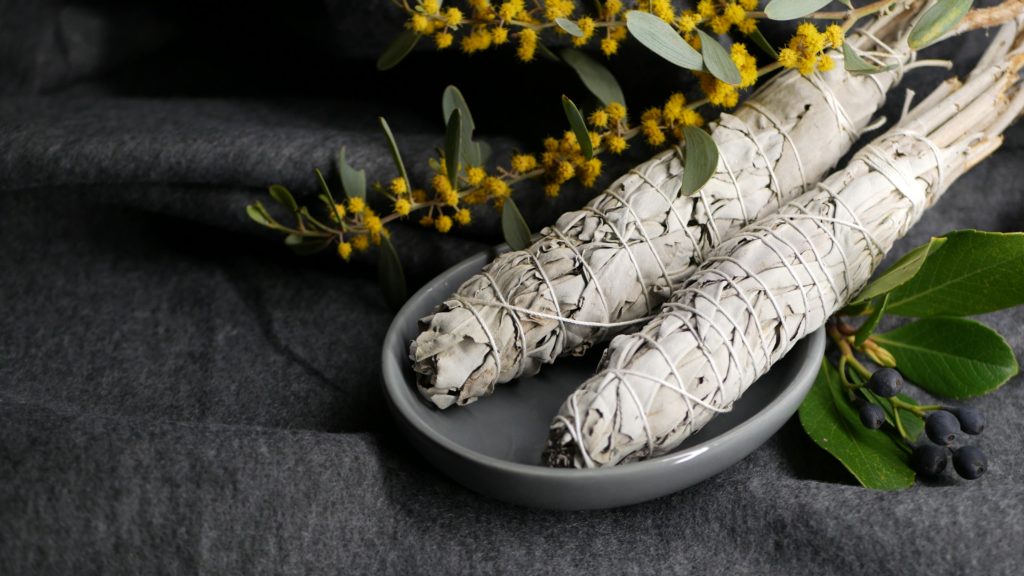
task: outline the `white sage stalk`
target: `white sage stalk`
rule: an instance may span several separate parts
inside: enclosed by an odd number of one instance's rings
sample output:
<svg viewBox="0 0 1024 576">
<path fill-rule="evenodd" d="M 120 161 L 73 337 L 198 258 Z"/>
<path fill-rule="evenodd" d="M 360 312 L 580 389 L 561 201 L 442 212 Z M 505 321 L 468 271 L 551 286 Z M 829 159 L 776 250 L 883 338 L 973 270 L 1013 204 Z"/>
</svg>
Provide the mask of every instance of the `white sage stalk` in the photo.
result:
<svg viewBox="0 0 1024 576">
<path fill-rule="evenodd" d="M 614 338 L 597 373 L 567 399 L 552 425 L 545 461 L 552 466 L 602 467 L 667 453 L 708 422 L 716 413 L 728 411 L 740 395 L 803 337 L 819 327 L 866 284 L 872 272 L 892 246 L 959 175 L 993 152 L 1001 143 L 1001 133 L 1024 105 L 1018 73 L 1024 59 L 1019 53 L 1007 58 L 1005 43 L 992 65 L 977 70 L 965 84 L 949 81 L 915 108 L 900 124 L 861 150 L 847 166 L 777 212 L 743 229 L 712 252 L 687 284 L 673 295 L 653 320 L 636 333 Z"/>
<path fill-rule="evenodd" d="M 710 131 L 722 158 L 717 172 L 698 194 L 687 197 L 679 193 L 683 166 L 679 148 L 663 152 L 624 175 L 581 210 L 565 214 L 528 249 L 503 254 L 459 287 L 456 293 L 420 322 L 423 329 L 409 350 L 421 392 L 441 408 L 466 404 L 493 391 L 495 384 L 534 374 L 563 354 L 581 354 L 591 346 L 646 320 L 699 265 L 705 254 L 748 223 L 781 207 L 823 176 L 846 153 L 884 101 L 888 89 L 898 80 L 911 54 L 902 38 L 913 13 L 899 12 L 880 16 L 850 41 L 868 57 L 894 68 L 875 75 L 852 75 L 841 68 L 805 78 L 793 70 L 779 74 L 730 114 L 723 114 Z"/>
</svg>

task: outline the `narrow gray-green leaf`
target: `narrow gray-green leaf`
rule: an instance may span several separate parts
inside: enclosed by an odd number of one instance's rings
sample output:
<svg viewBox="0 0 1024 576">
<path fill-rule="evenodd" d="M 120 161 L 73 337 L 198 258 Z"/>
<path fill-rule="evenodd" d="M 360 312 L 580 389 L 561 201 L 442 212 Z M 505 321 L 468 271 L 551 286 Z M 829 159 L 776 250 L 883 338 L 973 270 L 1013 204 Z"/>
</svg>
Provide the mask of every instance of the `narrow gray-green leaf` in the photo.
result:
<svg viewBox="0 0 1024 576">
<path fill-rule="evenodd" d="M 573 48 L 568 48 L 561 51 L 561 57 L 577 74 L 585 86 L 605 107 L 615 101 L 625 105 L 625 98 L 620 86 L 610 71 L 601 64 L 581 51 Z"/>
<path fill-rule="evenodd" d="M 261 204 L 257 203 L 258 204 L 251 204 L 246 206 L 246 212 L 250 219 L 259 224 L 268 227 L 272 225 L 272 221 L 268 218 L 266 213 Z"/>
<path fill-rule="evenodd" d="M 298 210 L 298 206 L 292 194 L 283 186 L 275 184 L 270 186 L 269 191 L 272 198 L 277 202 L 288 209 L 292 212 L 296 212 Z"/>
<path fill-rule="evenodd" d="M 580 27 L 574 21 L 560 17 L 555 19 L 555 23 L 564 31 L 575 37 L 582 37 L 584 34 Z"/>
<path fill-rule="evenodd" d="M 377 61 L 376 66 L 378 70 L 382 71 L 387 70 L 392 68 L 402 61 L 413 49 L 422 36 L 410 30 L 405 30 L 396 37 L 394 41 L 386 48 Z"/>
<path fill-rule="evenodd" d="M 840 3 L 852 9 L 853 7 L 852 2 L 849 0 L 838 0 Z"/>
<path fill-rule="evenodd" d="M 511 198 L 507 198 L 504 203 L 502 209 L 501 222 L 504 239 L 512 250 L 522 250 L 528 247 L 531 243 L 531 234 L 529 228 L 515 203 Z"/>
<path fill-rule="evenodd" d="M 883 69 L 866 61 L 856 52 L 854 48 L 845 42 L 842 47 L 844 58 L 844 66 L 847 71 L 855 73 L 876 73 L 882 71 Z"/>
<path fill-rule="evenodd" d="M 634 10 L 628 12 L 626 16 L 627 27 L 631 35 L 647 48 L 671 63 L 686 69 L 700 71 L 703 67 L 703 56 L 685 41 L 673 27 L 653 14 Z"/>
<path fill-rule="evenodd" d="M 946 243 L 946 238 L 933 238 L 927 243 L 919 246 L 907 253 L 861 291 L 850 305 L 865 303 L 878 296 L 889 292 L 904 284 L 915 276 L 928 256 L 938 251 Z"/>
<path fill-rule="evenodd" d="M 392 154 L 395 165 L 399 172 L 401 177 L 405 182 L 407 190 L 411 190 L 411 184 L 398 147 L 397 143 L 387 122 L 383 117 L 378 117 L 384 131 Z"/>
<path fill-rule="evenodd" d="M 929 45 L 940 38 L 960 21 L 973 5 L 973 0 L 938 0 L 938 2 L 926 10 L 911 32 L 908 38 L 908 44 L 912 49 L 919 50 Z"/>
<path fill-rule="evenodd" d="M 771 44 L 767 40 L 761 32 L 759 26 L 751 33 L 747 35 L 757 46 L 774 60 L 779 59 L 779 54 Z"/>
<path fill-rule="evenodd" d="M 870 337 L 874 330 L 877 326 L 883 315 L 888 301 L 888 294 L 883 295 L 874 299 L 874 308 L 871 314 L 865 322 L 860 326 L 855 335 L 855 346 L 861 346 L 867 338 Z"/>
<path fill-rule="evenodd" d="M 556 63 L 561 62 L 560 58 L 553 52 L 547 46 L 540 42 L 538 42 L 536 48 L 537 53 L 542 57 L 552 62 Z"/>
<path fill-rule="evenodd" d="M 365 170 L 356 170 L 347 163 L 345 155 L 345 149 L 343 146 L 339 152 L 339 157 L 338 168 L 340 175 L 344 192 L 350 198 L 356 197 L 365 199 L 366 195 L 366 177 Z"/>
<path fill-rule="evenodd" d="M 740 83 L 741 79 L 740 73 L 729 53 L 716 39 L 701 30 L 697 29 L 701 42 L 701 51 L 705 67 L 716 78 L 731 85 L 736 85 Z"/>
<path fill-rule="evenodd" d="M 800 18 L 819 10 L 831 2 L 831 0 L 771 0 L 765 8 L 765 15 L 772 20 L 784 21 Z"/>
<path fill-rule="evenodd" d="M 461 128 L 461 112 L 456 108 L 449 117 L 446 129 L 445 146 L 445 160 L 448 179 L 453 189 L 457 189 L 458 171 L 462 135 Z"/>
<path fill-rule="evenodd" d="M 827 360 L 823 360 L 821 369 L 810 391 L 799 408 L 799 419 L 804 430 L 815 443 L 836 458 L 865 487 L 882 490 L 897 490 L 909 487 L 914 483 L 914 473 L 907 464 L 907 455 L 889 435 L 882 431 L 869 429 L 862 425 L 857 414 L 848 401 L 840 383 L 838 373 Z"/>
<path fill-rule="evenodd" d="M 401 262 L 394 247 L 389 238 L 382 237 L 379 253 L 378 274 L 379 282 L 384 292 L 385 299 L 392 308 L 397 309 L 405 302 L 407 293 L 405 278 Z"/>
<path fill-rule="evenodd" d="M 587 160 L 593 157 L 593 148 L 589 133 L 582 115 L 576 106 L 567 96 L 563 95 L 562 100 L 563 108 L 571 128 L 577 138 L 582 153 Z"/>
<path fill-rule="evenodd" d="M 310 255 L 324 250 L 330 243 L 330 239 L 312 238 L 308 238 L 295 234 L 288 234 L 284 240 L 285 244 L 298 255 Z"/>
<path fill-rule="evenodd" d="M 334 214 L 336 202 L 334 197 L 322 173 L 319 168 L 315 168 L 314 172 L 317 177 L 322 189 L 325 193 L 320 196 L 322 200 L 327 206 L 329 213 Z"/>
<path fill-rule="evenodd" d="M 1024 238 L 1024 233 L 1001 233 L 968 230 L 949 233 L 941 250 L 929 254 L 915 276 L 891 292 L 887 314 L 918 317 L 947 316 L 967 316 L 985 313 L 1024 304 Z"/>
<path fill-rule="evenodd" d="M 1018 373 L 1018 365 L 1012 350 L 1000 335 L 988 327 L 973 320 L 956 318 L 929 318 L 916 321 L 891 331 L 874 335 L 873 339 L 893 354 L 900 370 L 910 381 L 934 395 L 958 399 L 970 398 L 993 391 Z"/>
<path fill-rule="evenodd" d="M 681 181 L 681 193 L 686 196 L 699 192 L 715 173 L 717 169 L 719 158 L 719 152 L 716 144 L 712 138 L 701 128 L 690 126 L 684 126 L 683 131 L 685 142 L 685 158 L 683 175 Z"/>
<path fill-rule="evenodd" d="M 459 110 L 461 118 L 461 127 L 462 139 L 460 147 L 463 159 L 469 166 L 478 166 L 482 164 L 482 160 L 479 147 L 473 144 L 472 137 L 476 126 L 467 103 L 461 92 L 454 85 L 450 85 L 444 90 L 442 101 L 443 121 L 447 124 L 454 110 Z"/>
</svg>

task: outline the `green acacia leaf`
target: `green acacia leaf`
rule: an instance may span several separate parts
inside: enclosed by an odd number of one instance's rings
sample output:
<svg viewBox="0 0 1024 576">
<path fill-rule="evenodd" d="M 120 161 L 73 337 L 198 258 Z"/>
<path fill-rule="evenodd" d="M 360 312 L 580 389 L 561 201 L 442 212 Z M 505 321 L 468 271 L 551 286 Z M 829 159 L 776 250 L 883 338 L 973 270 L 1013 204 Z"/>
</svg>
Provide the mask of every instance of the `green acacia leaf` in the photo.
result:
<svg viewBox="0 0 1024 576">
<path fill-rule="evenodd" d="M 622 89 L 610 71 L 598 62 L 579 50 L 571 48 L 561 50 L 561 57 L 577 74 L 585 86 L 605 107 L 615 101 L 625 105 L 625 99 Z"/>
<path fill-rule="evenodd" d="M 422 36 L 410 30 L 405 30 L 397 36 L 381 55 L 377 61 L 376 66 L 378 70 L 383 71 L 393 68 L 403 60 L 413 49 Z"/>
<path fill-rule="evenodd" d="M 930 252 L 915 275 L 892 292 L 887 310 L 889 314 L 917 317 L 950 316 L 967 316 L 985 313 L 1024 304 L 1024 238 L 1024 233 L 1001 233 L 968 230 L 949 233 L 941 249 L 934 253 Z"/>
<path fill-rule="evenodd" d="M 531 234 L 529 228 L 515 203 L 511 198 L 507 198 L 502 206 L 501 222 L 503 235 L 506 242 L 512 250 L 522 250 L 527 248 L 531 243 Z"/>
<path fill-rule="evenodd" d="M 698 192 L 710 179 L 716 172 L 719 159 L 719 153 L 716 143 L 705 131 L 697 127 L 689 126 L 683 126 L 683 132 L 685 143 L 685 153 L 684 170 L 681 182 L 681 193 L 688 196 Z"/>
<path fill-rule="evenodd" d="M 771 44 L 767 40 L 764 36 L 759 27 L 751 33 L 747 35 L 760 49 L 775 60 L 779 59 L 779 54 Z"/>
<path fill-rule="evenodd" d="M 265 209 L 260 203 L 247 205 L 246 212 L 250 219 L 259 225 L 270 227 L 273 223 Z"/>
<path fill-rule="evenodd" d="M 401 178 L 405 181 L 407 190 L 411 190 L 411 184 L 406 169 L 402 160 L 399 148 L 391 130 L 387 122 L 383 117 L 379 117 L 379 120 L 386 136 L 390 150 L 392 154 L 393 160 L 400 174 Z"/>
<path fill-rule="evenodd" d="M 310 255 L 321 251 L 330 245 L 330 239 L 314 238 L 309 238 L 294 234 L 288 234 L 284 240 L 285 244 L 294 252 L 299 255 Z"/>
<path fill-rule="evenodd" d="M 462 140 L 460 146 L 463 161 L 470 166 L 480 166 L 483 162 L 481 143 L 474 143 L 472 139 L 476 127 L 468 106 L 461 92 L 453 85 L 449 85 L 444 91 L 442 98 L 442 109 L 445 123 L 447 124 L 454 110 L 459 110 L 460 114 Z"/>
<path fill-rule="evenodd" d="M 561 62 L 560 58 L 546 46 L 542 43 L 538 41 L 536 48 L 537 53 L 542 57 L 552 62 L 557 63 Z"/>
<path fill-rule="evenodd" d="M 587 160 L 593 158 L 593 148 L 589 133 L 582 115 L 576 106 L 567 96 L 563 95 L 562 100 L 563 108 L 571 128 L 577 139 L 583 155 Z"/>
<path fill-rule="evenodd" d="M 893 66 L 880 67 L 866 61 L 858 54 L 854 48 L 845 42 L 842 47 L 844 58 L 844 66 L 846 70 L 853 73 L 870 74 L 889 70 Z"/>
<path fill-rule="evenodd" d="M 685 41 L 673 27 L 653 14 L 633 10 L 626 14 L 627 27 L 631 35 L 651 51 L 673 64 L 686 69 L 698 71 L 703 69 L 703 56 Z"/>
<path fill-rule="evenodd" d="M 584 34 L 581 28 L 573 21 L 562 17 L 554 19 L 557 26 L 574 37 L 582 37 Z"/>
<path fill-rule="evenodd" d="M 969 398 L 990 392 L 1004 384 L 1018 372 L 1018 365 L 1012 350 L 1000 335 L 988 327 L 973 320 L 956 318 L 929 318 L 916 321 L 891 331 L 874 335 L 873 339 L 892 353 L 901 372 L 910 380 L 933 395 L 959 399 Z"/>
<path fill-rule="evenodd" d="M 343 189 L 346 195 L 350 198 L 356 197 L 365 199 L 366 195 L 366 177 L 365 170 L 356 170 L 347 163 L 345 153 L 345 148 L 343 147 L 339 150 L 338 167 L 339 173 L 341 177 Z"/>
<path fill-rule="evenodd" d="M 857 413 L 847 400 L 839 380 L 838 372 L 824 359 L 821 368 L 813 386 L 798 410 L 801 425 L 811 439 L 843 464 L 864 487 L 882 490 L 896 490 L 910 487 L 914 482 L 914 472 L 908 467 L 906 453 L 884 431 L 868 429 L 860 423 Z"/>
<path fill-rule="evenodd" d="M 939 237 L 931 239 L 928 243 L 918 246 L 903 256 L 876 279 L 863 289 L 850 305 L 865 303 L 880 295 L 888 293 L 906 283 L 916 275 L 928 256 L 938 251 L 946 243 L 946 238 Z"/>
<path fill-rule="evenodd" d="M 709 72 L 718 79 L 731 85 L 736 85 L 740 83 L 741 79 L 740 73 L 729 53 L 716 39 L 701 30 L 696 29 L 701 40 L 701 48 L 704 64 Z"/>
<path fill-rule="evenodd" d="M 317 177 L 322 189 L 325 193 L 320 195 L 321 200 L 325 203 L 329 214 L 333 214 L 335 210 L 336 201 L 322 173 L 319 168 L 314 168 L 314 172 Z"/>
<path fill-rule="evenodd" d="M 397 309 L 405 302 L 407 295 L 406 282 L 401 262 L 394 247 L 389 238 L 385 236 L 381 240 L 378 268 L 378 278 L 386 300 L 391 307 Z"/>
<path fill-rule="evenodd" d="M 269 191 L 270 195 L 276 202 L 294 212 L 298 212 L 298 206 L 296 201 L 290 192 L 283 186 L 275 184 L 270 186 Z"/>
<path fill-rule="evenodd" d="M 924 48 L 940 38 L 957 24 L 963 18 L 973 5 L 973 0 L 939 0 L 933 6 L 926 10 L 911 32 L 908 38 L 908 43 L 911 48 L 917 50 Z"/>
<path fill-rule="evenodd" d="M 831 0 L 771 0 L 765 8 L 765 15 L 772 20 L 783 21 L 800 18 L 819 10 L 831 2 Z"/>
<path fill-rule="evenodd" d="M 449 117 L 446 129 L 445 146 L 445 159 L 447 176 L 452 188 L 457 190 L 458 185 L 457 181 L 458 177 L 458 160 L 460 156 L 460 148 L 462 136 L 461 125 L 461 112 L 456 108 Z"/>
<path fill-rule="evenodd" d="M 855 335 L 855 345 L 859 346 L 871 335 L 881 319 L 884 313 L 888 300 L 888 293 L 875 299 L 873 311 L 866 321 L 860 326 Z"/>
</svg>

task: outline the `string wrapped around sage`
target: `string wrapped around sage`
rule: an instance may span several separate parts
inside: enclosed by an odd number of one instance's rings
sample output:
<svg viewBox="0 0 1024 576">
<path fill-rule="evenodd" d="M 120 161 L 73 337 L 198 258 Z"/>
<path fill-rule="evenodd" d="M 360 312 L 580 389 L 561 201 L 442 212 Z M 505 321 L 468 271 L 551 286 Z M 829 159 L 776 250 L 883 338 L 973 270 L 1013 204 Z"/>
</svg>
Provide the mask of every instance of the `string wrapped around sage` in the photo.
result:
<svg viewBox="0 0 1024 576">
<path fill-rule="evenodd" d="M 1024 107 L 1019 71 L 1024 63 L 1024 50 L 1007 53 L 1017 27 L 1003 29 L 966 83 L 949 80 L 914 108 L 897 126 L 859 151 L 844 170 L 838 171 L 781 210 L 748 226 L 711 252 L 689 282 L 674 294 L 652 321 L 634 334 L 617 336 L 611 343 L 598 372 L 567 399 L 553 423 L 544 460 L 551 466 L 603 467 L 667 453 L 708 422 L 717 413 L 729 410 L 738 397 L 804 336 L 818 328 L 863 287 L 888 251 L 959 176 L 993 152 L 1002 142 L 1001 133 Z"/>
<path fill-rule="evenodd" d="M 593 345 L 645 321 L 702 262 L 705 254 L 745 225 L 780 208 L 828 172 L 860 136 L 913 55 L 904 39 L 916 12 L 897 2 L 894 9 L 851 34 L 850 44 L 866 58 L 891 68 L 873 75 L 851 73 L 841 68 L 805 76 L 792 69 L 777 75 L 731 113 L 723 113 L 710 130 L 722 159 L 717 171 L 700 192 L 690 196 L 680 193 L 684 155 L 678 147 L 661 153 L 625 174 L 580 210 L 564 214 L 527 249 L 503 254 L 466 282 L 431 315 L 421 320 L 422 331 L 409 348 L 420 391 L 440 408 L 467 404 L 493 391 L 496 384 L 534 373 L 564 354 L 581 354 Z"/>
</svg>

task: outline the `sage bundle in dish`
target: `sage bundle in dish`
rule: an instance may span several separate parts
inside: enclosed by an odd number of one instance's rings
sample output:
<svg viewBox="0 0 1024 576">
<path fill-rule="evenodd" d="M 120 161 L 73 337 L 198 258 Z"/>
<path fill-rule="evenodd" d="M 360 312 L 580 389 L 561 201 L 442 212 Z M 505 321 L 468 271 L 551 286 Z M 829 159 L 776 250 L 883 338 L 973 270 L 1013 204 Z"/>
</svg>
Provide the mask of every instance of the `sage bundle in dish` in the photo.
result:
<svg viewBox="0 0 1024 576">
<path fill-rule="evenodd" d="M 841 68 L 805 76 L 792 69 L 777 75 L 731 113 L 721 115 L 710 131 L 721 155 L 717 171 L 696 195 L 682 189 L 684 156 L 679 147 L 661 153 L 622 176 L 581 210 L 566 213 L 527 249 L 503 254 L 466 282 L 430 316 L 420 321 L 424 329 L 409 348 L 420 391 L 440 408 L 466 404 L 492 392 L 496 384 L 534 373 L 564 354 L 583 354 L 588 348 L 646 320 L 701 263 L 705 254 L 750 222 L 777 210 L 827 173 L 850 148 L 885 99 L 887 91 L 899 79 L 912 55 L 904 40 L 916 11 L 896 9 L 852 33 L 850 44 L 867 59 L 891 68 L 871 75 L 851 73 Z"/>
<path fill-rule="evenodd" d="M 866 284 L 871 274 L 890 249 L 959 176 L 996 150 L 1002 141 L 1001 133 L 1024 108 L 1019 72 L 1024 62 L 1024 51 L 1008 52 L 1017 28 L 1003 29 L 966 83 L 949 80 L 914 108 L 898 125 L 862 149 L 847 166 L 777 212 L 743 229 L 712 252 L 686 285 L 675 293 L 653 320 L 636 333 L 614 338 L 597 373 L 566 400 L 552 425 L 545 461 L 552 466 L 603 467 L 654 456 L 670 451 L 719 413 L 728 410 L 744 391 L 806 335 L 819 327 Z"/>
</svg>

